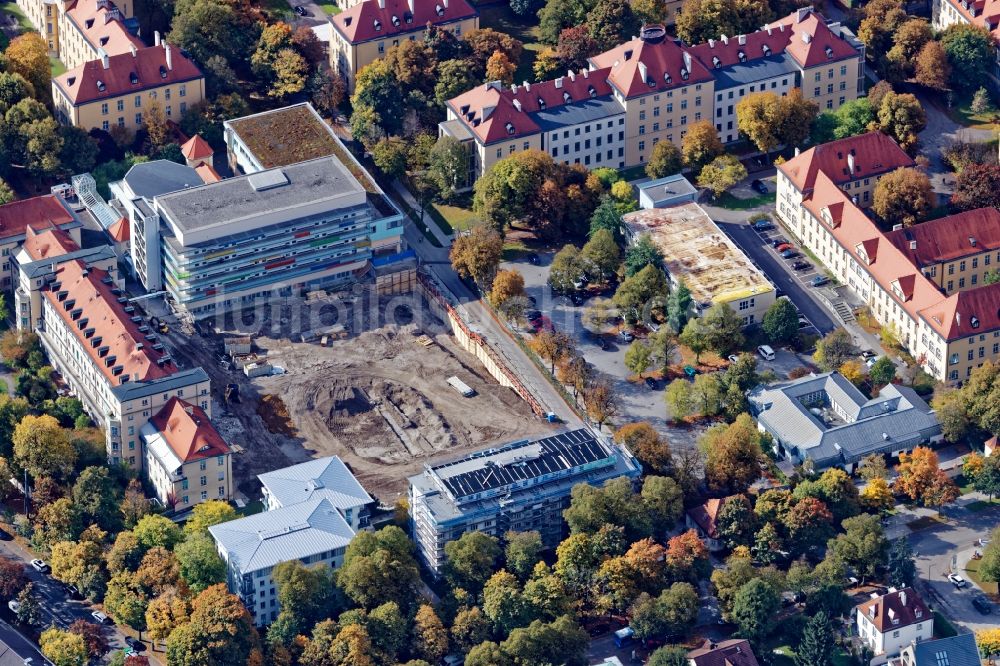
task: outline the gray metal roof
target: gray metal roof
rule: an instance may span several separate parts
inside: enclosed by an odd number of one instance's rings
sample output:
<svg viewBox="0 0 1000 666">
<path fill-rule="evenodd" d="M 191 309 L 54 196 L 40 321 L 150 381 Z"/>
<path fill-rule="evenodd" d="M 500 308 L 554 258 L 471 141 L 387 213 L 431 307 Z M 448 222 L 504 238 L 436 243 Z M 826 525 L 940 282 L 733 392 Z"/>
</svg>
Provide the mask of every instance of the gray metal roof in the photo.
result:
<svg viewBox="0 0 1000 666">
<path fill-rule="evenodd" d="M 272 567 L 280 563 L 295 560 L 346 547 L 354 536 L 354 532 L 334 506 L 325 497 L 257 514 L 212 526 L 208 529 L 213 538 L 227 554 L 230 567 L 243 574 Z"/>
<path fill-rule="evenodd" d="M 346 509 L 368 504 L 373 500 L 338 456 L 331 456 L 287 467 L 258 475 L 258 479 L 279 504 L 284 507 L 317 498 L 326 498 L 338 509 Z"/>
<path fill-rule="evenodd" d="M 891 384 L 884 386 L 877 397 L 868 399 L 841 374 L 835 372 L 805 377 L 789 382 L 756 389 L 748 397 L 758 421 L 784 446 L 796 450 L 802 457 L 809 457 L 820 466 L 855 461 L 868 454 L 909 448 L 939 433 L 941 428 L 930 407 L 910 388 Z"/>
<path fill-rule="evenodd" d="M 670 200 L 681 197 L 699 194 L 697 188 L 681 174 L 677 173 L 666 177 L 641 183 L 637 186 L 640 196 L 644 194 L 654 203 Z"/>
<path fill-rule="evenodd" d="M 970 633 L 946 638 L 920 642 L 914 646 L 915 666 L 981 666 L 982 661 L 974 635 Z"/>
<path fill-rule="evenodd" d="M 194 168 L 168 160 L 156 160 L 134 165 L 126 174 L 123 179 L 135 195 L 152 200 L 156 196 L 189 188 L 203 185 L 204 183 Z"/>
<path fill-rule="evenodd" d="M 115 258 L 114 250 L 109 246 L 104 245 L 88 248 L 84 248 L 79 250 L 54 257 L 46 258 L 19 265 L 21 270 L 31 279 L 47 274 L 53 273 L 53 265 L 79 259 L 83 260 L 88 263 Z"/>
<path fill-rule="evenodd" d="M 529 114 L 543 131 L 549 131 L 572 125 L 605 119 L 618 114 L 624 114 L 624 109 L 618 101 L 612 96 L 607 96 L 587 99 L 562 105 L 544 110 L 533 112 Z"/>
<path fill-rule="evenodd" d="M 363 187 L 335 157 L 325 157 L 256 173 L 249 176 L 241 176 L 157 197 L 157 206 L 165 213 L 171 224 L 183 231 L 212 226 L 217 227 L 274 212 L 297 209 L 312 203 L 327 201 L 346 194 L 364 194 Z M 270 185 L 262 189 L 255 189 L 254 184 L 266 178 L 268 173 L 284 173 L 288 184 Z"/>
<path fill-rule="evenodd" d="M 712 72 L 715 77 L 715 89 L 717 93 L 723 90 L 736 86 L 753 84 L 763 80 L 785 75 L 793 75 L 799 71 L 799 67 L 789 54 L 783 53 L 776 55 L 754 59 L 744 63 L 739 63 L 724 67 L 713 69 Z"/>
<path fill-rule="evenodd" d="M 200 367 L 178 371 L 166 377 L 144 382 L 130 382 L 112 387 L 111 392 L 119 401 L 123 402 L 159 393 L 166 392 L 194 384 L 209 381 L 208 374 Z"/>
</svg>

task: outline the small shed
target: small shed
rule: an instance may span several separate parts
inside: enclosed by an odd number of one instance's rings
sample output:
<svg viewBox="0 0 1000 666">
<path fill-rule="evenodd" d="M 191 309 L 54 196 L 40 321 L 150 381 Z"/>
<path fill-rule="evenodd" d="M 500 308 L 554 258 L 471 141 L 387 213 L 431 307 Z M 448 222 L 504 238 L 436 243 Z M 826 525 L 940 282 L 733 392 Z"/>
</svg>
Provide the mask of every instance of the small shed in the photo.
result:
<svg viewBox="0 0 1000 666">
<path fill-rule="evenodd" d="M 682 175 L 678 173 L 671 176 L 650 181 L 636 185 L 639 192 L 639 203 L 641 208 L 646 209 L 662 208 L 688 202 L 696 202 L 698 195 L 698 189 Z"/>
</svg>

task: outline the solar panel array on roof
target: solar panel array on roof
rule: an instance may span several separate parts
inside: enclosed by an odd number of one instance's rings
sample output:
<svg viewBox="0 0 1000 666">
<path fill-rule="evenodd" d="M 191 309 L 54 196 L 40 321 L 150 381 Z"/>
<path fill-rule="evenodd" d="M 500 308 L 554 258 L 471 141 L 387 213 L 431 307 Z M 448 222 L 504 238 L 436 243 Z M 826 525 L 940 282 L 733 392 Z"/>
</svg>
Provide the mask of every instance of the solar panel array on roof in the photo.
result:
<svg viewBox="0 0 1000 666">
<path fill-rule="evenodd" d="M 493 458 L 499 456 L 486 456 L 482 465 L 471 470 L 443 478 L 443 482 L 449 491 L 457 498 L 465 497 L 556 472 L 567 470 L 606 458 L 609 454 L 606 448 L 586 430 L 582 429 L 559 434 L 521 446 L 526 450 L 525 455 L 502 456 L 503 463 L 499 465 Z M 500 449 L 506 453 L 511 450 Z"/>
</svg>

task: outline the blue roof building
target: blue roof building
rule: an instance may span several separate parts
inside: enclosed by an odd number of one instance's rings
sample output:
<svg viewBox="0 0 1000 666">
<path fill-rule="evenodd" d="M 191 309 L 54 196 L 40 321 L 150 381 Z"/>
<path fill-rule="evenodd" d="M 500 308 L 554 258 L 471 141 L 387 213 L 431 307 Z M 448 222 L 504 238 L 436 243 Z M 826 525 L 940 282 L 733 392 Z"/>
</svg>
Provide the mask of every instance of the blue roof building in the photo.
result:
<svg viewBox="0 0 1000 666">
<path fill-rule="evenodd" d="M 889 666 L 981 666 L 982 660 L 974 635 L 969 633 L 941 639 L 917 642 L 902 649 L 899 659 L 889 661 Z"/>
<path fill-rule="evenodd" d="M 258 475 L 263 487 L 264 501 L 269 511 L 319 498 L 325 498 L 340 512 L 354 530 L 368 526 L 368 518 L 366 507 L 374 501 L 338 456 L 329 456 Z"/>
</svg>

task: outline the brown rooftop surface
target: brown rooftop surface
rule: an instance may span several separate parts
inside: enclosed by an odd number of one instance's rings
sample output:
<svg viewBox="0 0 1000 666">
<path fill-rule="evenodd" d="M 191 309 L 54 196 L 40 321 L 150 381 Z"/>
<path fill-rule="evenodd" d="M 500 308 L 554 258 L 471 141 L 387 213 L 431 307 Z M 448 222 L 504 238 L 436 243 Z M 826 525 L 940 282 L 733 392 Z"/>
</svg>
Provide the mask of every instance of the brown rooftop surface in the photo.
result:
<svg viewBox="0 0 1000 666">
<path fill-rule="evenodd" d="M 181 461 L 186 462 L 228 454 L 231 450 L 211 422 L 206 413 L 199 407 L 173 396 L 152 419 L 152 423 L 163 436 L 168 444 Z"/>
<path fill-rule="evenodd" d="M 720 510 L 724 503 L 724 499 L 713 498 L 708 500 L 703 504 L 694 507 L 688 510 L 688 514 L 695 523 L 700 527 L 707 537 L 713 539 L 717 537 L 716 521 Z"/>
<path fill-rule="evenodd" d="M 229 126 L 245 144 L 265 169 L 279 167 L 327 156 L 336 153 L 337 143 L 328 125 L 304 103 L 261 113 L 230 121 Z"/>
<path fill-rule="evenodd" d="M 79 247 L 67 233 L 61 229 L 52 227 L 41 231 L 37 231 L 29 226 L 26 230 L 25 240 L 23 245 L 24 249 L 32 259 L 36 261 L 48 258 L 64 255 L 80 249 Z"/>
<path fill-rule="evenodd" d="M 994 208 L 980 208 L 921 223 L 908 228 L 891 231 L 886 234 L 887 239 L 906 255 L 918 266 L 922 267 L 1000 248 L 1000 211 Z"/>
<path fill-rule="evenodd" d="M 74 217 L 61 201 L 52 195 L 44 195 L 0 205 L 0 240 L 25 234 L 28 225 L 41 225 L 41 228 L 72 223 L 76 221 Z"/>
<path fill-rule="evenodd" d="M 688 652 L 687 657 L 694 666 L 760 666 L 749 643 L 744 639 L 730 639 L 716 644 L 709 641 L 701 648 Z"/>
<path fill-rule="evenodd" d="M 932 621 L 932 616 L 927 606 L 913 588 L 905 588 L 870 600 L 857 606 L 858 612 L 868 618 L 880 633 L 896 630 L 903 627 L 920 622 Z"/>
<path fill-rule="evenodd" d="M 882 132 L 875 131 L 825 143 L 809 149 L 780 165 L 778 169 L 788 177 L 800 192 L 814 187 L 817 173 L 822 172 L 837 185 L 887 173 L 902 167 L 912 167 L 916 163 L 898 145 L 892 138 Z M 849 169 L 849 159 L 854 163 L 853 174 Z"/>
</svg>

